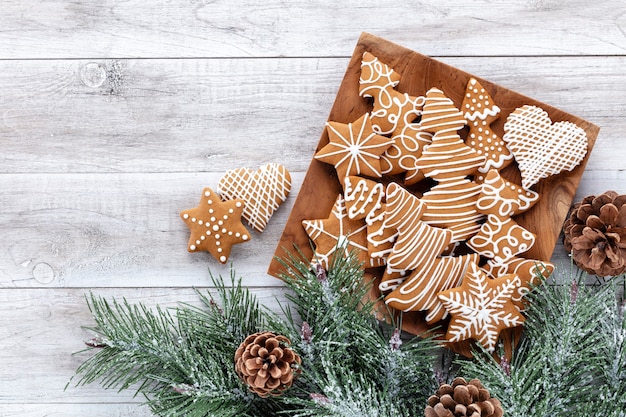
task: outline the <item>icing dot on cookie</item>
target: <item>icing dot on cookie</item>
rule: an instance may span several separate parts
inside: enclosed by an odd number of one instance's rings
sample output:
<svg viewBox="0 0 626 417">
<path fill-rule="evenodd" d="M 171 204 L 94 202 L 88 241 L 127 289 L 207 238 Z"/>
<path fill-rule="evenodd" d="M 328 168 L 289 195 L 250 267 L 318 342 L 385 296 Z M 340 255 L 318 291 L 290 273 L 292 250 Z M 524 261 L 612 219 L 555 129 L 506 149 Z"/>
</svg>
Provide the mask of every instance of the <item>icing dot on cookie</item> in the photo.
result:
<svg viewBox="0 0 626 417">
<path fill-rule="evenodd" d="M 229 231 L 225 228 L 222 228 L 221 232 L 225 234 Z"/>
<path fill-rule="evenodd" d="M 196 222 L 197 220 L 194 216 L 191 220 L 192 222 Z"/>
<path fill-rule="evenodd" d="M 236 202 L 235 206 L 239 208 L 240 207 L 242 206 L 242 203 L 240 202 Z"/>
<path fill-rule="evenodd" d="M 210 219 L 211 222 L 214 222 L 216 219 L 213 215 Z"/>
<path fill-rule="evenodd" d="M 220 239 L 220 235 L 219 234 L 215 234 L 214 236 L 216 240 Z"/>
<path fill-rule="evenodd" d="M 223 220 L 219 220 L 218 223 L 219 226 L 222 226 L 224 224 Z"/>
<path fill-rule="evenodd" d="M 216 247 L 217 246 L 220 246 L 221 244 L 221 243 L 219 240 L 215 242 Z"/>
<path fill-rule="evenodd" d="M 220 259 L 221 262 L 226 262 L 226 258 L 227 259 L 225 256 L 221 256 Z"/>
<path fill-rule="evenodd" d="M 194 245 L 190 245 L 189 249 L 193 251 L 197 250 L 196 249 L 196 246 Z"/>
<path fill-rule="evenodd" d="M 219 247 L 221 248 L 217 248 L 217 250 L 220 254 L 223 250 L 223 248 Z"/>
<path fill-rule="evenodd" d="M 214 212 L 214 210 L 213 209 L 209 209 L 208 213 L 209 212 L 211 214 L 215 213 Z"/>
<path fill-rule="evenodd" d="M 244 234 L 243 236 L 242 234 L 242 238 L 244 241 L 248 240 L 249 236 L 248 238 L 248 235 Z"/>
<path fill-rule="evenodd" d="M 189 217 L 189 215 L 185 213 L 183 216 L 184 219 L 188 219 Z"/>
<path fill-rule="evenodd" d="M 227 211 L 231 214 L 235 213 L 234 212 L 234 208 L 233 210 L 232 208 Z"/>
<path fill-rule="evenodd" d="M 205 191 L 204 195 L 207 197 L 208 197 L 212 194 L 208 191 Z"/>
<path fill-rule="evenodd" d="M 198 220 L 198 224 L 201 225 L 204 223 L 202 220 Z"/>
<path fill-rule="evenodd" d="M 200 240 L 204 241 L 206 238 L 205 234 L 204 236 L 203 234 L 200 238 Z"/>
<path fill-rule="evenodd" d="M 207 236 L 210 236 L 211 235 L 211 231 L 209 230 L 207 230 L 206 233 Z"/>
<path fill-rule="evenodd" d="M 200 245 L 201 243 L 201 241 L 200 240 L 196 240 L 196 245 Z"/>
<path fill-rule="evenodd" d="M 213 202 L 210 198 L 207 202 L 209 204 L 213 204 Z"/>
<path fill-rule="evenodd" d="M 212 231 L 217 231 L 219 230 L 219 226 L 217 225 L 213 225 L 212 229 L 214 230 Z"/>
</svg>

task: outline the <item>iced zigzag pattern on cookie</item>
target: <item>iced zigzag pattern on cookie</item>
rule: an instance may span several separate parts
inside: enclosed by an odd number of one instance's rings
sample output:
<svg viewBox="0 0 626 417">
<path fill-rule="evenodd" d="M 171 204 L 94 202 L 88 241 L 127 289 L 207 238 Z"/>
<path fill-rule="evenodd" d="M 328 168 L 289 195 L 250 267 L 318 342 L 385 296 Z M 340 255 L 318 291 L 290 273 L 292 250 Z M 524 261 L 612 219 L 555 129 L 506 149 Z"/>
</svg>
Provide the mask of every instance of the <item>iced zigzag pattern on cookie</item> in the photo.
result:
<svg viewBox="0 0 626 417">
<path fill-rule="evenodd" d="M 382 206 L 382 201 L 384 197 L 384 185 L 378 182 L 357 176 L 349 176 L 344 178 L 344 197 L 350 219 L 365 219 L 368 226 L 374 224 Z"/>
<path fill-rule="evenodd" d="M 478 168 L 484 164 L 485 157 L 479 154 L 473 149 L 467 146 L 456 132 L 436 132 L 432 139 L 432 143 L 425 149 L 420 157 L 416 162 L 415 167 L 426 176 L 434 179 L 438 181 L 444 181 L 450 179 L 459 179 L 475 173 Z"/>
<path fill-rule="evenodd" d="M 459 286 L 470 263 L 478 263 L 479 257 L 476 253 L 457 257 L 444 257 L 428 259 L 405 279 L 402 284 L 385 298 L 385 302 L 391 307 L 397 310 L 406 312 L 411 311 L 428 311 L 425 319 L 427 323 L 431 324 L 446 318 L 448 313 L 437 296 L 439 292 Z"/>
<path fill-rule="evenodd" d="M 427 207 L 422 217 L 422 221 L 430 225 L 449 229 L 453 234 L 453 242 L 465 241 L 479 231 L 482 222 L 485 216 L 477 211 L 476 204 L 482 187 L 468 179 L 464 178 L 459 180 L 448 180 L 440 183 L 433 187 L 422 196 L 421 201 L 425 203 Z"/>
<path fill-rule="evenodd" d="M 391 253 L 387 259 L 387 269 L 388 273 L 399 272 L 404 273 L 405 271 L 415 269 L 424 259 L 439 256 L 452 240 L 452 234 L 450 230 L 435 228 L 426 224 L 420 220 L 426 207 L 424 203 L 397 184 L 392 183 L 387 186 L 387 202 L 386 221 L 388 226 L 398 229 L 398 236 L 395 242 Z"/>
<path fill-rule="evenodd" d="M 274 163 L 262 165 L 256 172 L 246 169 L 236 169 L 227 171 L 224 176 L 220 179 L 218 193 L 226 200 L 237 198 L 244 200 L 245 204 L 242 216 L 255 230 L 262 232 L 273 214 L 288 197 L 291 187 L 291 176 L 284 166 Z"/>
<path fill-rule="evenodd" d="M 423 130 L 434 133 L 441 131 L 444 132 L 456 131 L 464 127 L 467 123 L 462 112 L 457 109 L 451 99 L 445 96 L 443 92 L 436 88 L 431 88 L 426 95 L 425 101 L 422 112 L 421 125 Z"/>
</svg>

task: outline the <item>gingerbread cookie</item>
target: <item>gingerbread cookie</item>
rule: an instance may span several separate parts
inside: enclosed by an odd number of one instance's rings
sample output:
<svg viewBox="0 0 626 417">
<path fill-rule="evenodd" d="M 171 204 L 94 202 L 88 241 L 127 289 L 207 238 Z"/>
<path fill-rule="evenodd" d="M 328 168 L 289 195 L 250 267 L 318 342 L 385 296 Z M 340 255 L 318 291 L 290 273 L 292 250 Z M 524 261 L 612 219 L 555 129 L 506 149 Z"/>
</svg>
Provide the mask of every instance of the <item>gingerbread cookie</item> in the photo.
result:
<svg viewBox="0 0 626 417">
<path fill-rule="evenodd" d="M 359 95 L 363 97 L 377 97 L 382 90 L 392 89 L 397 86 L 400 80 L 400 75 L 386 64 L 382 62 L 374 55 L 366 51 L 362 56 L 360 77 L 359 82 Z"/>
<path fill-rule="evenodd" d="M 503 138 L 517 161 L 522 177 L 522 186 L 527 190 L 540 180 L 564 171 L 570 171 L 580 164 L 587 152 L 588 141 L 585 131 L 573 123 L 566 121 L 557 122 L 553 124 L 547 112 L 536 106 L 526 105 L 517 109 L 509 115 L 504 126 L 505 133 Z"/>
<path fill-rule="evenodd" d="M 525 295 L 535 286 L 547 279 L 553 272 L 555 268 L 553 263 L 517 257 L 513 257 L 505 262 L 497 264 L 488 261 L 482 268 L 491 277 L 496 277 L 508 274 L 516 274 L 520 279 L 520 284 L 512 298 L 513 302 L 518 309 L 523 312 L 526 307 Z"/>
<path fill-rule="evenodd" d="M 250 236 L 246 228 L 241 222 L 241 217 L 244 206 L 244 200 L 236 199 L 224 202 L 209 188 L 205 188 L 198 206 L 194 208 L 183 211 L 179 214 L 191 232 L 188 245 L 188 252 L 206 251 L 222 263 L 226 263 L 231 251 L 232 245 L 246 242 L 250 240 Z"/>
<path fill-rule="evenodd" d="M 502 218 L 489 213 L 486 221 L 481 227 L 478 233 L 468 240 L 467 245 L 477 253 L 489 259 L 490 262 L 496 265 L 504 263 L 519 254 L 528 251 L 534 244 L 536 237 L 533 233 L 518 225 L 515 221 L 510 218 Z"/>
<path fill-rule="evenodd" d="M 291 186 L 291 176 L 287 169 L 279 164 L 272 163 L 261 166 L 256 172 L 246 168 L 232 169 L 227 171 L 218 182 L 218 192 L 224 200 L 241 199 L 245 202 L 242 217 L 247 220 L 248 224 L 259 232 L 263 231 L 272 215 L 285 200 L 289 194 Z"/>
<path fill-rule="evenodd" d="M 425 319 L 427 323 L 431 324 L 446 318 L 448 314 L 437 295 L 442 291 L 457 287 L 460 285 L 470 263 L 475 264 L 479 261 L 479 257 L 476 253 L 455 257 L 442 257 L 427 259 L 399 284 L 397 288 L 385 297 L 385 301 L 389 306 L 397 310 L 406 312 L 411 311 L 428 311 Z"/>
<path fill-rule="evenodd" d="M 476 264 L 470 263 L 460 287 L 453 288 L 439 293 L 438 297 L 451 316 L 446 335 L 446 339 L 452 343 L 472 339 L 477 340 L 488 352 L 493 352 L 496 347 L 500 332 L 505 329 L 522 325 L 525 319 L 513 303 L 512 298 L 521 281 L 516 274 L 505 275 L 491 280 Z"/>
<path fill-rule="evenodd" d="M 361 74 L 359 82 L 359 94 L 363 97 L 373 97 L 373 108 L 370 115 L 374 131 L 379 134 L 386 135 L 407 124 L 411 123 L 420 116 L 425 97 L 413 97 L 406 93 L 399 92 L 394 89 L 399 82 L 401 76 L 391 68 L 369 52 L 364 52 L 361 64 Z"/>
<path fill-rule="evenodd" d="M 421 126 L 424 131 L 435 133 L 440 131 L 447 132 L 460 130 L 467 124 L 462 112 L 457 109 L 452 101 L 440 90 L 436 88 L 432 88 L 427 92 L 422 112 Z"/>
<path fill-rule="evenodd" d="M 416 167 L 417 160 L 422 155 L 423 151 L 432 141 L 432 133 L 422 131 L 420 123 L 410 123 L 398 128 L 393 132 L 391 138 L 394 142 L 381 157 L 381 168 L 383 174 L 395 175 L 405 173 L 405 183 L 408 187 L 422 180 L 424 176 Z"/>
<path fill-rule="evenodd" d="M 531 190 L 527 190 L 510 182 L 503 179 L 500 175 L 499 171 L 493 169 L 488 172 L 483 181 L 481 191 L 477 203 L 477 207 L 478 211 L 484 214 L 492 214 L 499 217 L 511 217 L 526 211 L 530 209 L 539 199 L 539 194 Z"/>
<path fill-rule="evenodd" d="M 386 224 L 398 230 L 398 235 L 392 250 L 387 259 L 387 272 L 402 272 L 414 269 L 424 260 L 440 255 L 445 248 L 449 245 L 452 239 L 452 234 L 450 230 L 432 227 L 420 220 L 425 210 L 425 204 L 396 183 L 390 183 L 387 187 L 386 193 L 387 199 Z"/>
<path fill-rule="evenodd" d="M 386 220 L 386 204 L 382 204 L 380 209 L 376 211 L 367 226 L 367 235 L 368 253 L 371 258 L 381 258 L 386 260 L 387 256 L 391 253 L 393 246 L 398 234 L 397 229 L 387 224 Z"/>
<path fill-rule="evenodd" d="M 382 202 L 384 197 L 384 184 L 364 178 L 355 176 L 349 176 L 344 178 L 344 197 L 349 219 L 365 219 L 366 224 L 371 225 L 376 221 L 376 217 L 381 215 Z"/>
<path fill-rule="evenodd" d="M 313 262 L 321 264 L 326 269 L 328 269 L 332 258 L 337 255 L 346 256 L 353 250 L 358 256 L 359 261 L 363 262 L 365 267 L 369 267 L 380 266 L 384 264 L 380 259 L 369 259 L 367 248 L 367 226 L 364 220 L 351 220 L 348 216 L 343 196 L 339 194 L 336 200 L 329 217 L 325 219 L 313 220 L 303 220 L 302 224 L 308 235 L 315 245 L 315 252 Z"/>
<path fill-rule="evenodd" d="M 465 241 L 479 231 L 484 215 L 477 211 L 476 205 L 482 187 L 468 179 L 464 178 L 456 180 L 449 180 L 439 183 L 423 194 L 421 200 L 427 207 L 421 220 L 430 225 L 449 229 L 453 234 L 452 242 Z"/>
<path fill-rule="evenodd" d="M 381 177 L 380 157 L 393 142 L 390 138 L 376 134 L 372 129 L 372 124 L 367 113 L 352 123 L 346 124 L 335 122 L 327 122 L 326 127 L 329 139 L 329 143 L 315 154 L 315 158 L 320 161 L 334 165 L 341 182 L 346 176 L 355 175 L 363 175 L 373 177 Z"/>
<path fill-rule="evenodd" d="M 466 88 L 466 93 L 461 108 L 469 126 L 469 132 L 466 140 L 466 144 L 476 150 L 478 154 L 485 156 L 485 164 L 477 170 L 483 174 L 493 168 L 497 169 L 501 169 L 510 164 L 513 160 L 513 156 L 507 147 L 505 142 L 495 133 L 491 127 L 491 123 L 497 119 L 501 110 L 494 102 L 489 94 L 475 78 L 470 78 Z"/>
<path fill-rule="evenodd" d="M 391 133 L 407 124 L 413 123 L 422 113 L 422 107 L 424 103 L 424 97 L 413 97 L 406 93 L 401 93 L 393 89 L 384 89 L 374 100 L 373 107 L 371 113 L 371 120 L 374 131 L 379 134 L 386 135 Z"/>
<path fill-rule="evenodd" d="M 438 131 L 432 138 L 432 142 L 423 152 L 416 162 L 415 167 L 428 177 L 440 181 L 451 179 L 463 178 L 476 172 L 478 168 L 484 164 L 485 157 L 466 145 L 462 140 L 459 135 L 454 132 Z"/>
</svg>

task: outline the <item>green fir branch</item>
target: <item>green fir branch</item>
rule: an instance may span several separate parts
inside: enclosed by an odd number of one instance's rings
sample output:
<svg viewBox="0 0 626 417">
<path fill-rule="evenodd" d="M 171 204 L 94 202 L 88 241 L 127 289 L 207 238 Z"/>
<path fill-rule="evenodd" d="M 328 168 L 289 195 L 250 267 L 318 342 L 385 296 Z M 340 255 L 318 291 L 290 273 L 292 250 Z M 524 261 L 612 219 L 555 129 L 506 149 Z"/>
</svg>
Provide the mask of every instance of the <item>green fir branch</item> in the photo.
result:
<svg viewBox="0 0 626 417">
<path fill-rule="evenodd" d="M 511 363 L 497 361 L 490 355 L 484 352 L 476 354 L 476 360 L 463 362 L 462 372 L 472 378 L 479 378 L 495 397 L 502 401 L 506 416 L 519 417 L 567 416 L 571 415 L 602 416 L 610 415 L 623 416 L 623 405 L 624 372 L 622 367 L 624 359 L 624 320 L 617 312 L 614 281 L 601 286 L 589 287 L 581 284 L 581 277 L 573 278 L 565 283 L 541 286 L 527 296 L 529 303 L 524 335 L 515 352 Z M 622 403 L 618 408 L 614 401 L 619 401 L 620 394 Z"/>
</svg>

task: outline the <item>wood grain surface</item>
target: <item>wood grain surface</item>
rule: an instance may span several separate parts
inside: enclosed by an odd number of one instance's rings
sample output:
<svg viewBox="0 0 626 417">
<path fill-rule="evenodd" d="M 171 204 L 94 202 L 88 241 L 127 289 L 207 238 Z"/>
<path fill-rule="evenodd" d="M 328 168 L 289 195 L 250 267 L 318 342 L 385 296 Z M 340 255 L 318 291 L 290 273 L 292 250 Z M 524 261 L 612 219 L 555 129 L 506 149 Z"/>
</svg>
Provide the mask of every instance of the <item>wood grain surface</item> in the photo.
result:
<svg viewBox="0 0 626 417">
<path fill-rule="evenodd" d="M 361 33 L 367 32 L 587 121 L 601 128 L 573 200 L 612 189 L 626 194 L 626 71 L 626 4 L 619 0 L 418 1 L 316 1 L 302 2 L 235 0 L 141 1 L 137 0 L 67 1 L 6 0 L 0 9 L 0 328 L 0 417 L 151 416 L 132 392 L 106 391 L 96 385 L 64 388 L 86 353 L 77 353 L 91 334 L 80 326 L 93 325 L 84 297 L 91 291 L 99 295 L 165 305 L 196 301 L 193 288 L 210 287 L 209 273 L 229 275 L 230 265 L 222 266 L 207 254 L 187 254 L 188 232 L 177 213 L 196 204 L 203 186 L 214 187 L 226 169 L 280 162 L 292 172 L 293 193 L 261 234 L 253 232 L 251 242 L 234 247 L 231 260 L 236 272 L 270 308 L 283 293 L 282 283 L 266 272 L 293 207 Z M 550 259 L 561 268 L 569 268 L 569 258 L 558 241 Z M 317 186 L 315 193 L 330 192 Z"/>
</svg>

